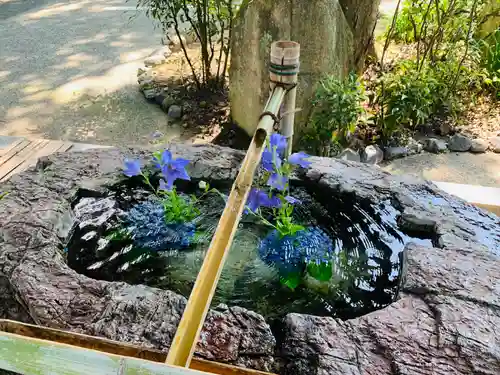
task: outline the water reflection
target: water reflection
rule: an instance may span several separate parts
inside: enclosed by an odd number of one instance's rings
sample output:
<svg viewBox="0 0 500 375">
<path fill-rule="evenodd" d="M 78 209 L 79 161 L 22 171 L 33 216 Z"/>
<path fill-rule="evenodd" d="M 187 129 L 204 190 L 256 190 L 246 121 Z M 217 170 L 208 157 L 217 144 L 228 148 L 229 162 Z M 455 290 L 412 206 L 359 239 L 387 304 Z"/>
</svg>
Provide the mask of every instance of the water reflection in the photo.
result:
<svg viewBox="0 0 500 375">
<path fill-rule="evenodd" d="M 393 301 L 399 289 L 402 250 L 407 242 L 415 241 L 430 245 L 430 241 L 412 238 L 398 231 L 396 221 L 399 213 L 388 201 L 375 204 L 368 201 L 356 200 L 350 195 L 322 197 L 321 192 L 309 191 L 303 187 L 296 187 L 292 193 L 304 203 L 295 209 L 296 222 L 319 228 L 330 238 L 337 254 L 341 254 L 330 281 L 321 282 L 309 276 L 294 290 L 281 284 L 279 271 L 263 261 L 258 252 L 260 242 L 269 232 L 268 228 L 258 224 L 250 217 L 244 217 L 236 235 L 218 286 L 213 304 L 222 303 L 244 307 L 260 313 L 268 318 L 275 318 L 293 312 L 350 318 L 364 314 L 387 305 Z M 158 252 L 152 252 L 134 245 L 134 241 L 130 236 L 116 237 L 111 241 L 108 234 L 117 232 L 118 220 L 111 220 L 105 230 L 97 231 L 76 225 L 69 245 L 68 263 L 72 268 L 93 278 L 115 281 L 125 281 L 132 284 L 141 283 L 174 291 L 188 297 L 223 209 L 223 202 L 215 199 L 205 201 L 202 214 L 197 219 L 196 240 L 189 249 L 168 249 Z"/>
</svg>

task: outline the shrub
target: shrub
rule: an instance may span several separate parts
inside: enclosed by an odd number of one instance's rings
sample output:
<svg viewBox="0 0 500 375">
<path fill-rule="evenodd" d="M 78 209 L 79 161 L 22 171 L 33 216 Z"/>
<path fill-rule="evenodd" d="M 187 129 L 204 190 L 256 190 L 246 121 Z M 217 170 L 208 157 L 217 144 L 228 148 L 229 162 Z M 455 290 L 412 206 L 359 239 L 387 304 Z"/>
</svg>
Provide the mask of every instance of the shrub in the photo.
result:
<svg viewBox="0 0 500 375">
<path fill-rule="evenodd" d="M 454 115 L 460 111 L 459 94 L 465 87 L 466 82 L 457 71 L 459 64 L 454 58 L 446 61 L 440 61 L 434 64 L 418 68 L 415 61 L 409 60 L 399 63 L 394 70 L 383 75 L 378 86 L 378 103 L 381 109 L 377 123 L 385 142 L 405 129 L 413 129 L 427 122 L 430 116 L 436 113 L 443 112 Z"/>
<path fill-rule="evenodd" d="M 487 40 L 483 41 L 484 50 L 482 58 L 481 65 L 485 73 L 484 77 L 484 81 L 485 85 L 493 89 L 497 96 L 499 91 L 500 85 L 500 30 L 496 30 Z"/>
<path fill-rule="evenodd" d="M 137 6 L 146 8 L 146 15 L 159 22 L 164 31 L 173 28 L 178 38 L 185 57 L 191 69 L 195 83 L 199 89 L 209 84 L 224 85 L 231 43 L 233 20 L 235 15 L 240 6 L 238 1 L 234 0 L 139 0 Z M 182 40 L 180 30 L 180 22 L 189 22 L 195 40 L 199 43 L 200 49 L 201 71 L 197 72 Z M 217 65 L 216 73 L 214 77 L 212 66 L 214 59 Z M 220 49 L 217 53 L 215 45 L 219 45 Z"/>
<path fill-rule="evenodd" d="M 342 80 L 332 76 L 328 76 L 320 81 L 313 100 L 313 109 L 311 117 L 310 126 L 305 135 L 305 139 L 307 146 L 313 153 L 324 156 L 329 156 L 329 151 L 333 143 L 344 145 L 347 141 L 349 134 L 353 133 L 360 117 L 364 110 L 362 104 L 365 99 L 364 89 L 360 81 L 355 74 L 350 74 L 346 79 Z"/>
</svg>

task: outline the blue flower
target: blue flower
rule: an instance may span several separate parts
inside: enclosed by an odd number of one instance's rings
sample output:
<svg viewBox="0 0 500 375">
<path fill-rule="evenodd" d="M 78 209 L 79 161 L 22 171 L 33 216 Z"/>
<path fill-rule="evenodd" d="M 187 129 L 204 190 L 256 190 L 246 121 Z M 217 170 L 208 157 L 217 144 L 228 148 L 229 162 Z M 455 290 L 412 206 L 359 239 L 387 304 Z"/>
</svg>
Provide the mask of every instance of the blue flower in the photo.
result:
<svg viewBox="0 0 500 375">
<path fill-rule="evenodd" d="M 275 195 L 273 195 L 270 197 L 266 194 L 264 192 L 264 196 L 261 201 L 261 205 L 265 207 L 272 208 L 280 208 L 282 203 L 280 199 L 280 198 Z"/>
<path fill-rule="evenodd" d="M 165 180 L 163 184 L 160 187 L 161 190 L 171 190 L 176 179 L 190 180 L 190 177 L 185 169 L 189 162 L 188 160 L 180 158 L 174 159 L 170 151 L 164 150 L 159 158 L 156 154 L 153 158 L 156 167 L 160 169 Z"/>
<path fill-rule="evenodd" d="M 273 133 L 270 137 L 270 143 L 269 141 L 272 150 L 276 150 L 278 154 L 279 155 L 283 155 L 284 152 L 287 146 L 287 142 L 286 138 L 278 133 Z"/>
<path fill-rule="evenodd" d="M 300 271 L 307 264 L 313 262 L 317 264 L 329 263 L 335 253 L 335 247 L 333 242 L 329 236 L 321 229 L 317 227 L 310 227 L 299 232 L 294 236 L 289 236 L 281 237 L 276 229 L 272 231 L 261 241 L 259 248 L 259 255 L 262 260 L 269 265 L 275 267 L 282 272 L 286 273 Z"/>
<path fill-rule="evenodd" d="M 273 154 L 270 150 L 269 148 L 266 148 L 263 153 L 262 155 L 262 159 L 261 161 L 263 169 L 269 172 L 270 172 L 274 171 Z"/>
<path fill-rule="evenodd" d="M 257 210 L 260 206 L 260 194 L 266 194 L 261 191 L 255 188 L 252 188 L 248 196 L 246 205 L 248 210 L 253 211 L 251 212 L 256 212 Z"/>
<path fill-rule="evenodd" d="M 256 212 L 258 208 L 263 207 L 273 208 L 277 208 L 281 207 L 281 201 L 278 196 L 274 196 L 269 197 L 267 193 L 261 190 L 254 188 L 252 188 L 249 194 L 247 201 L 247 210 L 254 212 Z"/>
<path fill-rule="evenodd" d="M 288 182 L 288 177 L 284 175 L 281 175 L 277 173 L 272 173 L 267 182 L 268 185 L 276 189 L 281 191 L 285 190 L 286 186 Z"/>
<path fill-rule="evenodd" d="M 130 160 L 126 159 L 125 161 L 125 165 L 123 171 L 123 172 L 127 177 L 131 177 L 140 175 L 142 174 L 140 162 L 137 160 Z"/>
<path fill-rule="evenodd" d="M 294 204 L 301 204 L 302 202 L 298 199 L 291 196 L 286 196 L 284 199 L 289 203 L 293 205 Z"/>
<path fill-rule="evenodd" d="M 172 185 L 169 186 L 167 182 L 163 179 L 161 179 L 159 183 L 159 190 L 165 191 L 169 191 L 172 190 Z"/>
<path fill-rule="evenodd" d="M 167 224 L 165 221 L 165 214 L 163 206 L 159 202 L 151 201 L 147 201 L 136 205 L 127 212 L 124 217 L 125 228 L 131 233 L 133 233 L 134 246 L 153 251 L 161 251 L 175 249 L 185 249 L 196 242 L 195 235 L 196 226 L 193 222 L 189 222 L 180 224 Z"/>
<path fill-rule="evenodd" d="M 310 156 L 303 152 L 293 153 L 288 159 L 288 162 L 291 164 L 301 166 L 299 167 L 305 168 L 309 167 L 312 163 L 311 162 L 306 160 L 306 159 L 310 157 Z"/>
<path fill-rule="evenodd" d="M 281 157 L 282 157 L 287 146 L 287 142 L 286 138 L 281 135 L 277 133 L 273 133 L 270 137 L 269 144 L 265 149 L 262 156 L 262 165 L 264 170 L 271 172 L 276 170 L 280 170 L 282 163 Z"/>
</svg>

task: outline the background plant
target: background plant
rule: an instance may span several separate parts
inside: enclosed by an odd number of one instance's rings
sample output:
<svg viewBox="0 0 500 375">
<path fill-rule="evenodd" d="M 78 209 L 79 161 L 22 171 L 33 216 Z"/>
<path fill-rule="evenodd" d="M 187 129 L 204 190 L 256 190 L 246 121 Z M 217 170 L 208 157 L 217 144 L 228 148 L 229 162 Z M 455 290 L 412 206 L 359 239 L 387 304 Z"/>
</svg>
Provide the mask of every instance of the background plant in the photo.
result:
<svg viewBox="0 0 500 375">
<path fill-rule="evenodd" d="M 310 125 L 305 135 L 305 143 L 310 150 L 315 154 L 322 156 L 330 156 L 332 146 L 336 144 L 344 146 L 347 142 L 349 135 L 355 131 L 357 122 L 364 111 L 362 104 L 366 99 L 363 86 L 357 76 L 353 73 L 344 79 L 339 79 L 333 76 L 328 76 L 319 82 L 313 101 L 313 109 L 310 121 Z"/>
<path fill-rule="evenodd" d="M 137 6 L 146 8 L 146 15 L 159 22 L 165 32 L 172 28 L 177 36 L 187 62 L 191 70 L 197 89 L 208 86 L 214 86 L 219 87 L 224 85 L 228 66 L 234 17 L 239 7 L 239 3 L 234 0 L 139 0 Z M 192 35 L 200 46 L 200 58 L 201 68 L 198 72 L 186 48 L 181 32 L 181 26 L 182 22 L 187 22 L 192 30 Z M 214 70 L 212 64 L 215 59 L 216 67 Z"/>
</svg>

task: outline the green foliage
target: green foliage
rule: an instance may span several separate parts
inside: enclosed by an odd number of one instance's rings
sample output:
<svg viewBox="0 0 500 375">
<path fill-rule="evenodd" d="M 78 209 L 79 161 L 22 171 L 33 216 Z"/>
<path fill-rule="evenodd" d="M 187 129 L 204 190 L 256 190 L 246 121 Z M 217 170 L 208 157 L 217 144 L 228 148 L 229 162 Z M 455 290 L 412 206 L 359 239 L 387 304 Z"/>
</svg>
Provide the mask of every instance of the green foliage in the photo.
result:
<svg viewBox="0 0 500 375">
<path fill-rule="evenodd" d="M 307 269 L 308 274 L 315 279 L 321 282 L 325 282 L 329 281 L 332 277 L 333 273 L 332 267 L 332 263 L 331 262 L 318 264 L 314 262 L 312 262 L 308 264 Z"/>
<path fill-rule="evenodd" d="M 233 21 L 240 4 L 234 0 L 139 0 L 137 6 L 146 9 L 146 15 L 160 23 L 164 31 L 173 28 L 179 39 L 185 57 L 191 69 L 194 80 L 198 88 L 214 84 L 219 86 L 224 84 L 227 70 L 231 43 Z M 189 55 L 181 37 L 181 22 L 186 22 L 190 25 L 194 39 L 200 44 L 200 56 L 201 68 L 198 72 Z M 212 67 L 214 59 L 216 63 L 216 69 Z"/>
<path fill-rule="evenodd" d="M 454 58 L 446 61 L 439 61 L 434 64 L 417 67 L 417 62 L 413 60 L 406 60 L 401 62 L 391 71 L 386 73 L 381 77 L 378 87 L 378 102 L 382 109 L 377 122 L 382 134 L 383 140 L 387 141 L 400 133 L 405 129 L 413 130 L 418 126 L 427 122 L 431 115 L 441 112 L 454 115 L 460 111 L 461 107 L 459 100 L 459 95 L 466 87 L 468 81 L 459 74 L 457 75 L 457 68 L 459 64 Z M 457 83 L 453 81 L 457 78 Z"/>
<path fill-rule="evenodd" d="M 8 193 L 6 192 L 0 192 L 0 200 L 4 198 L 4 197 L 8 195 Z"/>
<path fill-rule="evenodd" d="M 428 45 L 435 42 L 440 43 L 454 42 L 467 39 L 471 11 L 475 5 L 475 10 L 472 25 L 472 36 L 479 30 L 480 26 L 494 13 L 498 11 L 498 8 L 486 10 L 492 3 L 488 0 L 446 0 L 405 0 L 395 22 L 394 28 L 390 33 L 390 25 L 385 35 L 397 42 L 411 43 L 421 41 Z"/>
<path fill-rule="evenodd" d="M 483 47 L 483 53 L 481 63 L 481 67 L 484 74 L 483 79 L 484 85 L 490 88 L 498 95 L 500 87 L 500 30 L 496 30 L 487 40 L 482 41 Z"/>
<path fill-rule="evenodd" d="M 328 156 L 328 151 L 332 144 L 345 144 L 349 135 L 355 131 L 357 122 L 364 110 L 362 104 L 365 99 L 364 89 L 358 77 L 354 74 L 350 74 L 346 79 L 341 80 L 333 76 L 328 76 L 319 82 L 313 101 L 313 109 L 311 117 L 311 124 L 305 136 L 307 142 L 307 146 L 316 154 L 324 156 Z"/>
<path fill-rule="evenodd" d="M 294 236 L 298 232 L 305 229 L 305 227 L 301 225 L 293 223 L 293 215 L 294 206 L 286 202 L 285 197 L 281 195 L 280 198 L 282 201 L 281 207 L 277 210 L 277 214 L 275 216 L 276 224 L 276 228 L 279 233 L 281 238 L 288 236 Z"/>
<path fill-rule="evenodd" d="M 295 290 L 300 284 L 302 280 L 302 274 L 298 272 L 291 272 L 286 275 L 281 277 L 280 276 L 280 280 L 281 284 L 286 286 L 292 290 Z"/>
<path fill-rule="evenodd" d="M 195 206 L 198 200 L 195 196 L 189 197 L 185 197 L 181 196 L 177 193 L 175 187 L 170 191 L 158 191 L 161 197 L 160 202 L 163 207 L 165 215 L 165 220 L 167 224 L 192 222 L 191 221 L 195 218 L 200 215 L 200 210 Z"/>
</svg>

